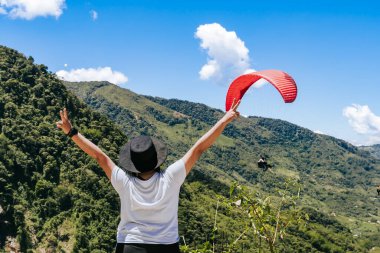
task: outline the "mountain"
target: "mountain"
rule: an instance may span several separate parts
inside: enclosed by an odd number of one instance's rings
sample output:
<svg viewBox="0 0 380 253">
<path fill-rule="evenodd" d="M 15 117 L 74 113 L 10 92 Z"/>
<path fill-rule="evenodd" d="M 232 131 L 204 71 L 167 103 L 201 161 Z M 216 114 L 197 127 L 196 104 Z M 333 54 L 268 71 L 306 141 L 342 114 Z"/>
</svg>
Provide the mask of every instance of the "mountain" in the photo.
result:
<svg viewBox="0 0 380 253">
<path fill-rule="evenodd" d="M 374 157 L 378 159 L 380 159 L 380 144 L 375 144 L 377 145 L 367 146 L 360 146 L 359 148 L 362 150 L 367 151 Z"/>
<path fill-rule="evenodd" d="M 265 192 L 274 194 L 276 187 L 288 177 L 295 177 L 301 180 L 303 187 L 303 206 L 310 206 L 343 224 L 352 232 L 351 236 L 370 235 L 369 244 L 378 244 L 377 240 L 372 239 L 379 236 L 379 201 L 375 197 L 376 192 L 373 186 L 379 180 L 380 162 L 369 154 L 346 142 L 329 136 L 316 134 L 309 130 L 284 121 L 257 117 L 243 118 L 227 127 L 224 134 L 214 147 L 199 161 L 196 174 L 201 173 L 208 178 L 207 185 L 216 192 L 221 191 L 220 183 L 228 185 L 233 181 L 238 181 Z M 168 143 L 173 156 L 177 157 L 183 155 L 199 137 L 223 115 L 222 111 L 211 108 L 205 105 L 176 99 L 167 99 L 138 95 L 128 90 L 106 82 L 90 82 L 72 83 L 66 82 L 65 85 L 94 109 L 106 115 L 120 126 L 127 136 L 139 134 L 135 127 L 143 127 L 143 133 L 157 135 Z M 264 173 L 255 166 L 260 154 L 265 154 L 275 166 L 274 173 Z M 190 175 L 190 182 L 195 179 Z M 212 180 L 217 180 L 216 185 Z"/>
<path fill-rule="evenodd" d="M 204 105 L 181 100 L 142 96 L 107 82 L 63 83 L 43 65 L 35 64 L 32 57 L 27 57 L 12 49 L 0 45 L 0 251 L 31 252 L 112 252 L 114 247 L 119 208 L 118 197 L 102 171 L 93 160 L 76 147 L 55 125 L 61 108 L 68 107 L 73 124 L 87 137 L 102 148 L 117 163 L 119 149 L 130 137 L 142 134 L 156 135 L 167 144 L 170 153 L 166 165 L 181 157 L 195 142 L 208 129 L 222 116 L 223 112 Z M 299 204 L 303 211 L 309 214 L 310 220 L 301 226 L 291 226 L 286 236 L 278 245 L 278 252 L 365 252 L 375 246 L 379 246 L 379 200 L 375 196 L 372 185 L 379 183 L 380 161 L 369 154 L 343 141 L 327 136 L 315 134 L 309 130 L 284 121 L 254 117 L 240 119 L 229 126 L 214 146 L 203 155 L 181 189 L 179 215 L 181 245 L 185 242 L 192 249 L 211 249 L 207 241 L 216 238 L 216 252 L 221 252 L 226 241 L 231 241 L 240 235 L 246 223 L 227 203 L 229 198 L 230 186 L 237 183 L 262 195 L 275 195 L 288 178 L 296 178 L 303 187 Z M 240 239 L 240 252 L 256 252 L 260 242 L 254 235 L 248 234 Z M 273 171 L 262 172 L 256 164 L 259 154 L 265 154 L 274 166 Z M 215 234 L 214 224 L 217 219 L 218 229 Z"/>
<path fill-rule="evenodd" d="M 115 235 L 119 205 L 116 194 L 102 171 L 95 162 L 81 151 L 54 125 L 59 119 L 59 110 L 66 106 L 70 111 L 71 117 L 75 118 L 76 124 L 84 134 L 98 143 L 114 160 L 118 160 L 118 149 L 127 139 L 123 132 L 107 118 L 89 108 L 67 90 L 63 84 L 53 74 L 49 73 L 46 66 L 34 64 L 33 57 L 26 58 L 15 50 L 0 46 L 0 53 L 0 202 L 0 252 L 111 252 L 115 243 Z"/>
</svg>

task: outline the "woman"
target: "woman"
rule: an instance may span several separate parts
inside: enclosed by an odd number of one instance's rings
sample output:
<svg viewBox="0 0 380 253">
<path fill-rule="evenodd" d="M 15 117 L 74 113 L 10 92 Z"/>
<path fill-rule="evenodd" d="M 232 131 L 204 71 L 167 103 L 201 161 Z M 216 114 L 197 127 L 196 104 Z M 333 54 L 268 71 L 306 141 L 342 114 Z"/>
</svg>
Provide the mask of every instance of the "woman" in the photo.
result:
<svg viewBox="0 0 380 253">
<path fill-rule="evenodd" d="M 96 160 L 107 176 L 120 197 L 121 206 L 120 221 L 117 232 L 117 240 L 116 253 L 179 253 L 178 216 L 178 204 L 180 188 L 186 177 L 202 154 L 206 150 L 212 145 L 231 121 L 239 116 L 237 109 L 240 103 L 234 100 L 232 107 L 206 134 L 202 136 L 184 156 L 164 170 L 159 170 L 160 165 L 165 161 L 167 153 L 165 145 L 157 139 L 146 136 L 142 136 L 132 139 L 121 148 L 119 160 L 120 167 L 116 165 L 107 155 L 94 144 L 83 136 L 71 125 L 66 108 L 60 112 L 61 120 L 55 124 L 66 134 L 85 152 Z"/>
</svg>

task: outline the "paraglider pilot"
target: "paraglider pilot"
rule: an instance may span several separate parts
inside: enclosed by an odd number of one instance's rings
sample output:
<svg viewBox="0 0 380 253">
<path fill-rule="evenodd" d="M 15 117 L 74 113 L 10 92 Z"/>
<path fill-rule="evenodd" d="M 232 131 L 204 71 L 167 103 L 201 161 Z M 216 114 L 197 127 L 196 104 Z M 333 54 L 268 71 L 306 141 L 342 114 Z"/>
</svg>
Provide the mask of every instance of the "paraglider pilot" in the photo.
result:
<svg viewBox="0 0 380 253">
<path fill-rule="evenodd" d="M 258 167 L 262 169 L 264 170 L 262 171 L 265 171 L 273 167 L 271 166 L 273 165 L 268 164 L 265 157 L 266 156 L 260 155 L 260 158 L 257 163 L 258 163 Z"/>
</svg>

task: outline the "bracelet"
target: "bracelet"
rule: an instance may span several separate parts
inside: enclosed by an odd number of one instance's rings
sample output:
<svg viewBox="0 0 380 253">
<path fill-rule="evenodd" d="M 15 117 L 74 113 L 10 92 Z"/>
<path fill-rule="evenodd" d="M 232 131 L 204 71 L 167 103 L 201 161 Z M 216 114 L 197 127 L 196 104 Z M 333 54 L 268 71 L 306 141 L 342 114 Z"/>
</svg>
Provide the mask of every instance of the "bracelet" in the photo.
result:
<svg viewBox="0 0 380 253">
<path fill-rule="evenodd" d="M 73 136 L 78 134 L 78 130 L 75 128 L 73 126 L 67 134 L 70 138 L 73 137 Z"/>
</svg>

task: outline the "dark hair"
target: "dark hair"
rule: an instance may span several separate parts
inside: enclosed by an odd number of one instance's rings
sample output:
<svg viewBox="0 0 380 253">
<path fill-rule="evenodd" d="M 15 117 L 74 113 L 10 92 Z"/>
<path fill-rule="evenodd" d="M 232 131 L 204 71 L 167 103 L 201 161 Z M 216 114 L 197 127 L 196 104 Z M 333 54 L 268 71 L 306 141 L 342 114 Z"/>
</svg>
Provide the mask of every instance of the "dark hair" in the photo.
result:
<svg viewBox="0 0 380 253">
<path fill-rule="evenodd" d="M 127 174 L 134 177 L 138 177 L 138 173 L 139 174 L 141 173 L 129 172 L 131 171 L 126 171 Z M 154 169 L 155 172 L 161 172 L 161 167 L 157 167 L 159 168 Z"/>
</svg>

